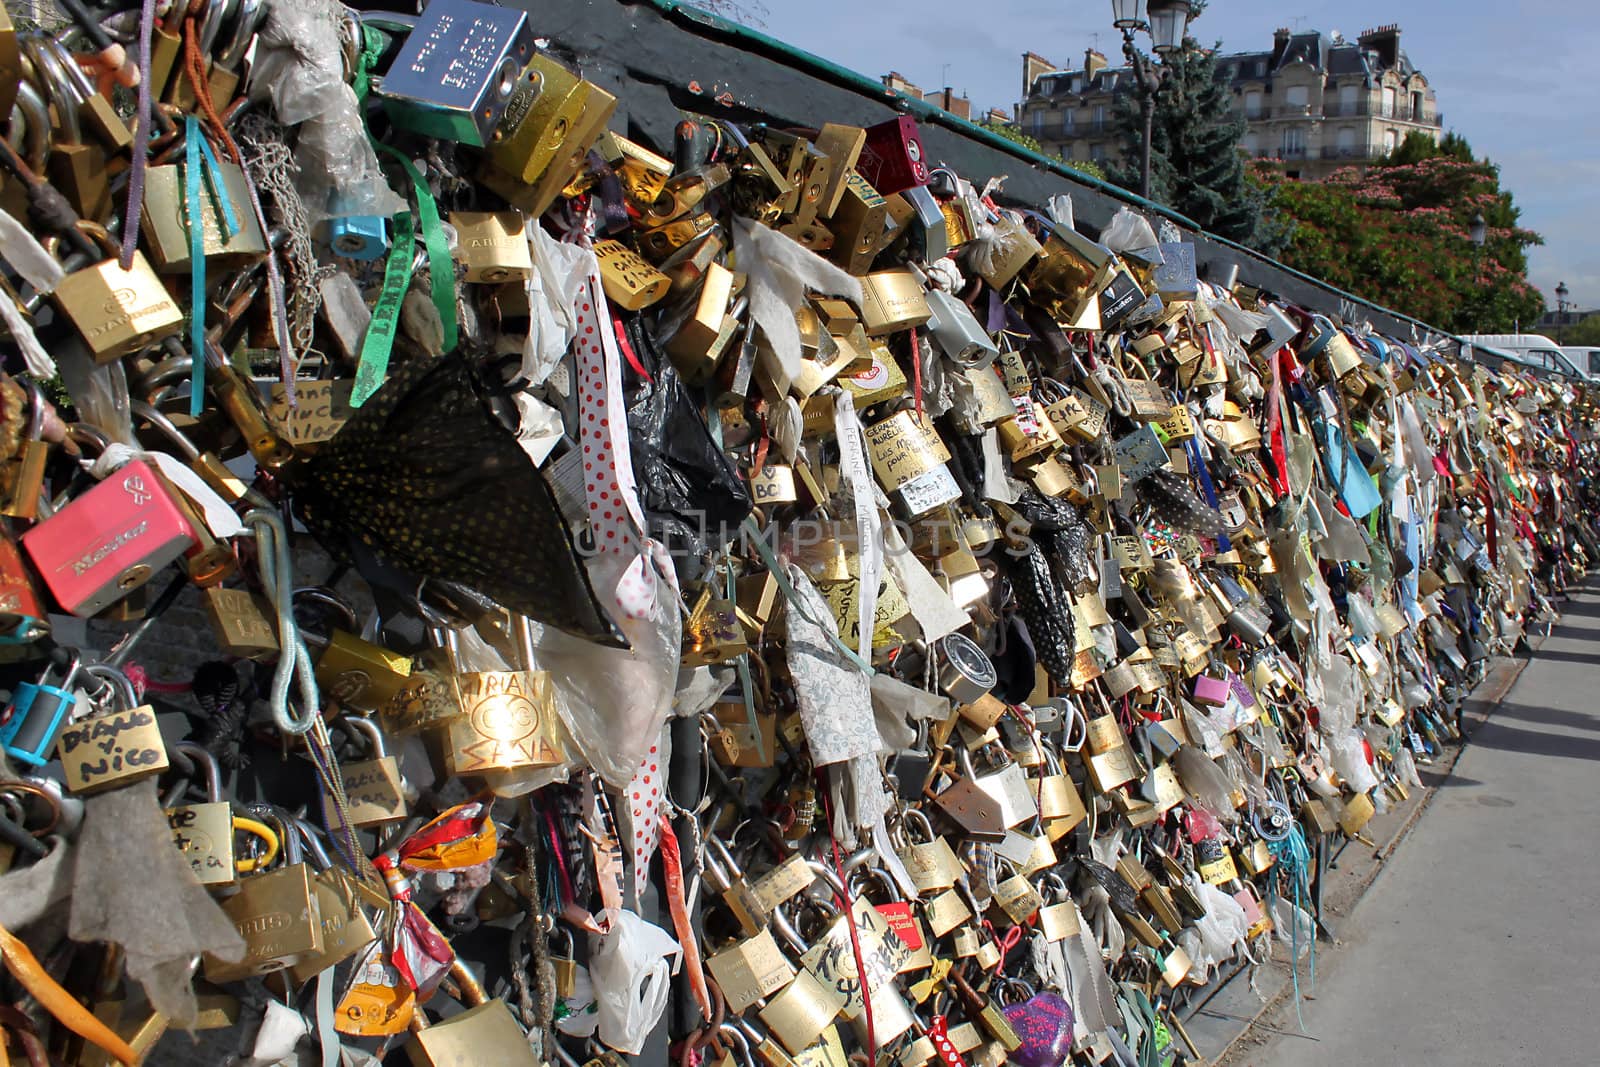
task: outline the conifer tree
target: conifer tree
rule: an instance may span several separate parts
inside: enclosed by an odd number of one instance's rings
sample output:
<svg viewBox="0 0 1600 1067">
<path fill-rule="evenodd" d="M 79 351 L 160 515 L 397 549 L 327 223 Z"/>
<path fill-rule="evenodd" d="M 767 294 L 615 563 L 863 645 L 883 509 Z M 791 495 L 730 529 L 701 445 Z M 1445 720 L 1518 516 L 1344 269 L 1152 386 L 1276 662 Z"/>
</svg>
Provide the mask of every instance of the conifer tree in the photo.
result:
<svg viewBox="0 0 1600 1067">
<path fill-rule="evenodd" d="M 1216 65 L 1215 50 L 1201 49 L 1191 37 L 1182 51 L 1167 56 L 1159 66 L 1163 76 L 1155 93 L 1151 149 L 1151 199 L 1181 212 L 1206 230 L 1271 254 L 1280 249 L 1286 238 L 1268 210 L 1269 194 L 1252 179 L 1240 150 L 1246 120 L 1231 107 L 1230 91 Z M 1143 123 L 1141 111 L 1145 90 L 1137 85 L 1132 92 L 1119 95 L 1113 122 L 1121 144 L 1121 165 L 1112 171 L 1111 180 L 1131 190 L 1138 190 Z"/>
</svg>

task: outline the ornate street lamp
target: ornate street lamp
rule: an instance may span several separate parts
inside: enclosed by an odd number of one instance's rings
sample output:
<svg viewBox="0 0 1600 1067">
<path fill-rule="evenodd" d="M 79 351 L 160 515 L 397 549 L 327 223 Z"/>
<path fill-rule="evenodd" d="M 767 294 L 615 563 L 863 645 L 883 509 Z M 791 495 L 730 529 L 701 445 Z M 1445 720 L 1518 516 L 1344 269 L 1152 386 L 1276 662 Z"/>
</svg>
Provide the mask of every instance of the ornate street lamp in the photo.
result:
<svg viewBox="0 0 1600 1067">
<path fill-rule="evenodd" d="M 1135 45 L 1135 32 L 1142 28 L 1150 35 L 1153 52 L 1162 57 L 1181 51 L 1193 10 L 1190 0 L 1124 0 L 1112 0 L 1114 26 L 1122 31 L 1124 55 L 1133 71 L 1141 92 L 1141 114 L 1143 125 L 1141 149 L 1140 194 L 1147 199 L 1150 194 L 1151 151 L 1153 132 L 1154 97 L 1161 80 L 1161 70 L 1148 62 Z"/>
<path fill-rule="evenodd" d="M 1145 0 L 1112 0 L 1114 20 L 1113 25 L 1120 30 L 1138 29 L 1145 24 Z"/>
<path fill-rule="evenodd" d="M 1148 9 L 1149 30 L 1154 51 L 1159 55 L 1164 56 L 1181 50 L 1189 21 L 1192 16 L 1192 7 L 1189 0 L 1149 0 Z"/>
</svg>

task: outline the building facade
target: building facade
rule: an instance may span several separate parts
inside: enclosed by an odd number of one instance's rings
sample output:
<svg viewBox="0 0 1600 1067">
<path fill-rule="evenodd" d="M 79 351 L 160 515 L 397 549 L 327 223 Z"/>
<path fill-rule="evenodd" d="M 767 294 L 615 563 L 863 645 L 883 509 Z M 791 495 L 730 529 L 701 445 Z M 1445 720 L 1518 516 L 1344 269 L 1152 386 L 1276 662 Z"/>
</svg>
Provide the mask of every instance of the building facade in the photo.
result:
<svg viewBox="0 0 1600 1067">
<path fill-rule="evenodd" d="M 1439 140 L 1443 121 L 1433 89 L 1401 48 L 1401 28 L 1393 24 L 1364 32 L 1352 43 L 1336 33 L 1276 31 L 1272 50 L 1221 55 L 1217 64 L 1232 90 L 1234 107 L 1248 122 L 1242 148 L 1253 157 L 1280 161 L 1290 178 L 1319 178 L 1343 166 L 1362 165 L 1389 153 L 1415 131 Z M 1118 95 L 1136 90 L 1133 72 L 1127 67 L 1111 67 L 1105 55 L 1090 49 L 1078 70 L 1060 70 L 1034 52 L 1023 55 L 1023 98 L 1015 113 L 1020 128 L 1069 162 L 1089 160 L 1103 164 L 1117 162 L 1120 149 L 1111 130 Z"/>
<path fill-rule="evenodd" d="M 993 107 L 986 112 L 975 112 L 970 99 L 964 94 L 956 95 L 950 87 L 935 91 L 925 91 L 898 72 L 891 72 L 879 78 L 887 89 L 941 108 L 959 118 L 974 122 L 994 122 L 1008 125 L 1013 118 L 1002 109 Z"/>
</svg>

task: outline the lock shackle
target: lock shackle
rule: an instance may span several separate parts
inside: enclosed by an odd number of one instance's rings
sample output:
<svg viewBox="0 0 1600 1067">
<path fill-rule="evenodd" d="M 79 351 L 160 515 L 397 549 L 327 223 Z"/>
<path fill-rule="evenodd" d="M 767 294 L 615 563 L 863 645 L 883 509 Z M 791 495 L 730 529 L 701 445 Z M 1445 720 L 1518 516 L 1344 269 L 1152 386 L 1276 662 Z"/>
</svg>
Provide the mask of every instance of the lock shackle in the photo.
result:
<svg viewBox="0 0 1600 1067">
<path fill-rule="evenodd" d="M 263 823 L 272 827 L 278 839 L 285 866 L 304 863 L 305 849 L 294 817 L 277 805 L 261 803 L 247 805 L 247 811 Z M 264 867 L 269 861 L 262 861 Z"/>
<path fill-rule="evenodd" d="M 807 858 L 806 865 L 818 880 L 826 884 L 838 899 L 847 899 L 847 888 L 836 873 L 824 864 L 816 860 Z"/>
<path fill-rule="evenodd" d="M 252 39 L 265 19 L 267 9 L 263 0 L 241 0 L 231 26 L 231 33 L 216 56 L 217 64 L 230 71 L 237 70 L 239 62 L 244 58 Z"/>
<path fill-rule="evenodd" d="M 754 1067 L 750 1045 L 744 1033 L 731 1021 L 723 1020 L 712 1033 L 708 1044 L 715 1050 L 724 1036 L 732 1038 L 738 1057 L 746 1067 Z"/>
<path fill-rule="evenodd" d="M 147 422 L 156 429 L 182 453 L 185 459 L 192 462 L 200 458 L 200 451 L 178 428 L 171 419 L 145 400 L 131 400 L 130 411 L 134 416 Z"/>
<path fill-rule="evenodd" d="M 384 735 L 380 727 L 368 716 L 345 713 L 343 720 L 344 724 L 348 730 L 365 738 L 368 750 L 374 759 L 383 759 L 389 755 Z"/>
<path fill-rule="evenodd" d="M 742 867 L 734 857 L 727 845 L 718 836 L 710 835 L 705 839 L 706 848 L 708 853 L 715 853 L 715 860 L 725 873 L 725 875 L 730 881 L 745 877 L 745 873 Z"/>
<path fill-rule="evenodd" d="M 312 856 L 312 866 L 319 871 L 332 870 L 333 862 L 324 844 L 322 831 L 308 820 L 300 816 L 292 816 L 294 836 Z"/>
<path fill-rule="evenodd" d="M 773 930 L 793 951 L 796 956 L 802 956 L 811 948 L 792 922 L 782 906 L 770 913 L 769 921 Z"/>
<path fill-rule="evenodd" d="M 11 114 L 6 140 L 21 157 L 29 169 L 37 176 L 41 176 L 52 150 L 48 106 L 40 90 L 25 78 L 17 82 L 17 95 Z"/>
<path fill-rule="evenodd" d="M 23 780 L 0 781 L 0 796 L 10 804 L 14 803 L 20 817 L 14 821 L 34 838 L 42 838 L 54 831 L 62 820 L 63 808 L 60 798 L 42 786 Z M 42 828 L 29 829 L 26 799 L 30 797 L 44 802 L 50 813 L 48 821 Z"/>
<path fill-rule="evenodd" d="M 901 812 L 901 828 L 902 834 L 909 844 L 928 844 L 933 842 L 936 837 L 931 822 L 926 814 L 918 808 L 908 808 Z M 925 839 L 921 841 L 914 840 L 908 831 L 911 826 L 918 826 Z"/>
<path fill-rule="evenodd" d="M 883 867 L 875 865 L 861 868 L 851 873 L 848 883 L 853 897 L 865 896 L 865 890 L 857 887 L 867 885 L 874 882 L 884 887 L 891 903 L 905 902 L 905 898 L 898 885 L 888 871 Z"/>
<path fill-rule="evenodd" d="M 72 145 L 84 144 L 79 109 L 84 100 L 64 69 L 62 59 L 42 42 L 50 38 L 31 35 L 23 39 L 23 47 L 33 65 L 35 74 L 55 109 L 65 143 Z"/>
<path fill-rule="evenodd" d="M 207 802 L 223 802 L 223 788 L 221 766 L 215 755 L 198 743 L 191 741 L 181 741 L 169 746 L 169 755 L 175 755 L 190 761 L 204 776 Z"/>
<path fill-rule="evenodd" d="M 359 633 L 360 627 L 354 609 L 332 589 L 320 586 L 294 588 L 292 596 L 294 607 L 298 609 L 305 605 L 311 611 L 332 613 L 342 625 L 334 628 L 341 628 L 353 634 Z M 300 624 L 303 636 L 309 641 L 311 636 L 303 620 Z M 296 610 L 296 619 L 301 617 Z"/>
<path fill-rule="evenodd" d="M 214 58 L 214 47 L 224 25 L 232 20 L 239 0 L 206 0 L 205 10 L 200 23 L 199 45 L 203 56 Z"/>
<path fill-rule="evenodd" d="M 105 663 L 96 663 L 86 667 L 83 672 L 101 681 L 120 705 L 116 710 L 123 711 L 130 711 L 139 706 L 140 701 L 136 688 L 125 673 L 116 667 Z"/>
</svg>

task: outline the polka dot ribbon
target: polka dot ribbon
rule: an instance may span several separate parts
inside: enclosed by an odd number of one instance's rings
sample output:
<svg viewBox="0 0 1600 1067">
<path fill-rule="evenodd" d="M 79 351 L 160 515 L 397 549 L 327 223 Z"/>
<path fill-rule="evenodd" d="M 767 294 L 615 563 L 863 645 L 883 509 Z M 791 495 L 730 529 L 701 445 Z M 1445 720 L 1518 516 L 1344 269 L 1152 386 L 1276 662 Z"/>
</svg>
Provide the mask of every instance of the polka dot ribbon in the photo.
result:
<svg viewBox="0 0 1600 1067">
<path fill-rule="evenodd" d="M 620 357 L 596 259 L 589 258 L 589 276 L 579 290 L 576 308 L 578 385 L 580 392 L 580 442 L 583 454 L 586 502 L 597 553 L 615 555 L 629 561 L 611 596 L 611 606 L 632 620 L 649 618 L 656 600 L 656 576 L 641 538 L 644 522 L 633 474 L 621 388 Z"/>
<path fill-rule="evenodd" d="M 948 1022 L 944 1015 L 934 1017 L 928 1029 L 928 1034 L 941 1063 L 946 1067 L 966 1067 L 965 1063 L 948 1035 Z"/>
<path fill-rule="evenodd" d="M 660 842 L 661 804 L 663 797 L 663 767 L 667 764 L 669 734 L 664 726 L 661 734 L 648 750 L 627 789 L 625 806 L 631 817 L 631 823 L 636 900 L 643 893 L 648 880 L 649 864 Z"/>
</svg>

